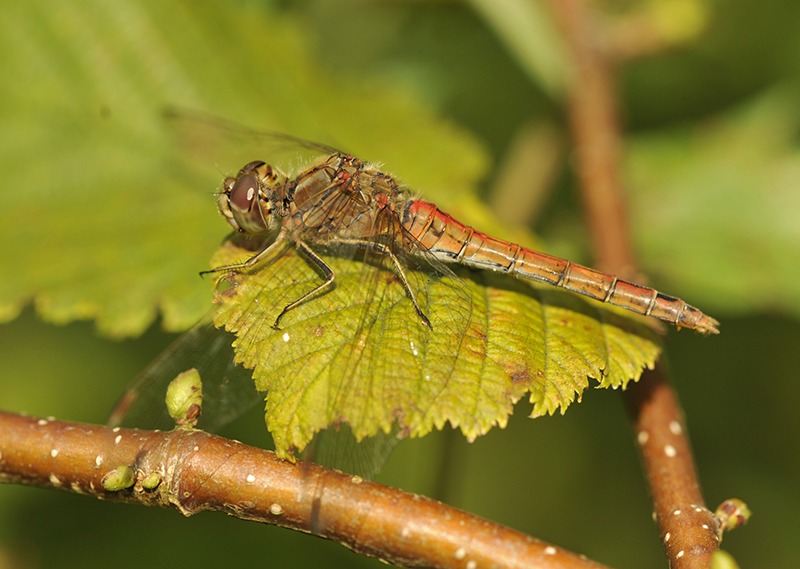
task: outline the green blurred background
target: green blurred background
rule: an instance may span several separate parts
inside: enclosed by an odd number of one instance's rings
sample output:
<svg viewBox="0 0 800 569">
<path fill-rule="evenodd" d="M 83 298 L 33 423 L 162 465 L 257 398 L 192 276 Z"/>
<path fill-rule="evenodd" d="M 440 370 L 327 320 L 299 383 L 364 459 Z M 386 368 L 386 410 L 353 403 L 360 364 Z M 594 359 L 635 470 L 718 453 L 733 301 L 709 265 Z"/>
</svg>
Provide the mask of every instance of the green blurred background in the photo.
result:
<svg viewBox="0 0 800 569">
<path fill-rule="evenodd" d="M 4 4 L 0 8 L 0 198 L 0 352 L 0 408 L 101 424 L 125 385 L 181 331 L 208 310 L 209 284 L 196 277 L 228 230 L 215 211 L 212 194 L 223 175 L 258 157 L 257 145 L 178 133 L 159 116 L 166 105 L 205 110 L 246 124 L 324 141 L 377 162 L 466 222 L 579 262 L 592 263 L 569 150 L 562 89 L 571 65 L 545 5 L 537 2 L 375 1 L 82 2 Z M 627 144 L 624 165 L 636 251 L 653 285 L 700 307 L 722 322 L 722 335 L 712 338 L 669 331 L 666 356 L 685 410 L 703 489 L 710 508 L 735 495 L 755 511 L 751 524 L 725 537 L 723 545 L 745 567 L 797 567 L 800 496 L 800 381 L 800 129 L 800 4 L 792 0 L 609 0 L 596 3 L 605 39 L 624 57 L 618 68 L 619 92 Z M 496 429 L 470 445 L 451 430 L 400 445 L 378 481 L 416 491 L 620 568 L 666 566 L 619 393 L 592 389 L 565 416 L 529 420 L 530 405 L 521 401 L 506 430 Z M 121 567 L 216 566 L 338 567 L 379 566 L 327 541 L 206 512 L 185 520 L 178 513 L 101 502 L 60 492 L 5 486 L 0 489 L 0 567 L 85 567 L 87 560 Z M 257 409 L 227 428 L 224 434 L 258 446 L 270 444 Z"/>
</svg>

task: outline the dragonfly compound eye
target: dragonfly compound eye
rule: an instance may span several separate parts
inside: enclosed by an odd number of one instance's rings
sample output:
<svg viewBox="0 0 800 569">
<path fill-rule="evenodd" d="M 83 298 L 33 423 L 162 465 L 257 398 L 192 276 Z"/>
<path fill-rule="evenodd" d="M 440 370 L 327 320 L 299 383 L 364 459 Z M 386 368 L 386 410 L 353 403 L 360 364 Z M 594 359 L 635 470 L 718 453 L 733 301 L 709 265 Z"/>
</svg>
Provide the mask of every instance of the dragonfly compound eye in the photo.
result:
<svg viewBox="0 0 800 569">
<path fill-rule="evenodd" d="M 256 235 L 266 233 L 270 228 L 271 209 L 269 200 L 260 200 L 260 190 L 258 182 L 255 176 L 251 174 L 243 174 L 236 179 L 225 193 L 224 198 L 228 202 L 220 207 L 230 224 L 240 232 Z"/>
<path fill-rule="evenodd" d="M 252 202 L 258 193 L 258 184 L 256 179 L 253 175 L 247 174 L 240 177 L 234 184 L 230 192 L 230 201 L 232 206 L 238 211 L 245 212 L 249 210 Z"/>
</svg>

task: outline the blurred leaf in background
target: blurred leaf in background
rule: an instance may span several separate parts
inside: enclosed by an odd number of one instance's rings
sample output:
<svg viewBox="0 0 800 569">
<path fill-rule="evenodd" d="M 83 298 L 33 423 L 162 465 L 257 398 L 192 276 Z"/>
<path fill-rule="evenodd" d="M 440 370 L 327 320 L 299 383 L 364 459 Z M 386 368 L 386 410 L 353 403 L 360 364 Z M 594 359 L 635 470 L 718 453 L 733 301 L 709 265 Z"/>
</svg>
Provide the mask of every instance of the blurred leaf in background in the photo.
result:
<svg viewBox="0 0 800 569">
<path fill-rule="evenodd" d="M 633 218 L 643 249 L 650 253 L 643 257 L 649 273 L 669 285 L 668 289 L 681 290 L 703 306 L 730 313 L 767 312 L 800 315 L 800 265 L 792 261 L 800 258 L 800 150 L 796 143 L 800 125 L 797 108 L 800 92 L 789 87 L 773 90 L 723 115 L 709 119 L 696 126 L 636 137 L 631 141 L 628 164 L 634 207 L 642 214 Z"/>
</svg>

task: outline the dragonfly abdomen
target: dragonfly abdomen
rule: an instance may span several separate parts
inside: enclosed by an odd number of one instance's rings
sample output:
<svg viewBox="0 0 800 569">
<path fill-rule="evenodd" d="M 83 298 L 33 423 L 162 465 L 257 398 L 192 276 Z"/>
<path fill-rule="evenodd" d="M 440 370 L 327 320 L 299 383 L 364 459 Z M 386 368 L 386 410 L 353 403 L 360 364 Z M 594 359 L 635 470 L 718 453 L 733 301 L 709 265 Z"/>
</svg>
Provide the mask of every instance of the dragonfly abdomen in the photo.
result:
<svg viewBox="0 0 800 569">
<path fill-rule="evenodd" d="M 437 258 L 446 262 L 456 262 L 475 268 L 509 273 L 523 279 L 563 288 L 641 314 L 655 317 L 680 327 L 686 327 L 705 333 L 717 333 L 717 321 L 679 299 L 661 293 L 655 290 L 618 279 L 614 276 L 572 263 L 566 260 L 537 252 L 485 234 L 459 222 L 433 204 L 419 200 L 412 200 L 406 206 L 403 226 Z"/>
<path fill-rule="evenodd" d="M 694 329 L 702 333 L 718 333 L 718 322 L 678 298 L 661 293 L 657 290 L 621 280 L 612 275 L 566 261 L 558 286 L 612 305 L 624 308 L 640 314 L 654 317 L 674 325 Z M 531 267 L 535 273 L 538 259 L 534 259 Z M 518 271 L 522 275 L 526 275 L 527 271 L 523 268 Z M 527 254 L 542 255 L 535 252 L 524 250 Z"/>
</svg>

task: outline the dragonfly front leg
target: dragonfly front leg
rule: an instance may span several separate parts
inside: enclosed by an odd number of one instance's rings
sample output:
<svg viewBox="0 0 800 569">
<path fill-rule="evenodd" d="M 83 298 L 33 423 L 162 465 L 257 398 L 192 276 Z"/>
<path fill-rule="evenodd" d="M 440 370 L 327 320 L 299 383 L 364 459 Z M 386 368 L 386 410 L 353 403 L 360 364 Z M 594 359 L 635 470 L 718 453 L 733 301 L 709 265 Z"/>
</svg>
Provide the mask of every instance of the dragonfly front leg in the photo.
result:
<svg viewBox="0 0 800 569">
<path fill-rule="evenodd" d="M 245 261 L 241 263 L 226 265 L 214 268 L 210 270 L 200 272 L 201 276 L 209 274 L 224 272 L 228 273 L 251 268 L 260 261 L 269 257 L 281 247 L 285 245 L 287 232 L 286 228 L 283 227 L 273 243 L 263 249 Z"/>
<path fill-rule="evenodd" d="M 430 321 L 419 305 L 415 295 L 409 283 L 402 265 L 396 255 L 392 252 L 390 247 L 382 243 L 367 240 L 353 239 L 338 239 L 337 243 L 369 249 L 371 249 L 387 256 L 392 260 L 398 275 L 403 285 L 413 304 L 415 310 L 422 321 L 428 328 L 433 329 Z"/>
</svg>

